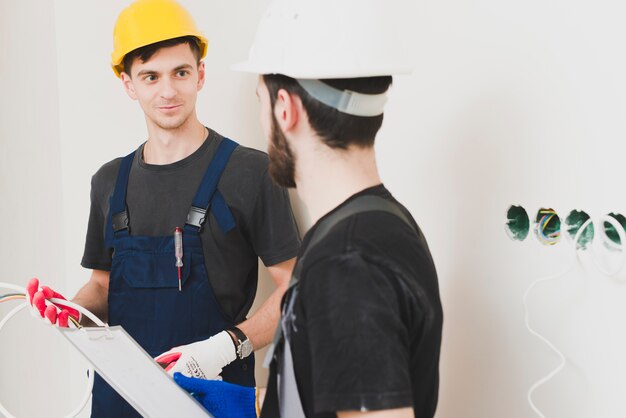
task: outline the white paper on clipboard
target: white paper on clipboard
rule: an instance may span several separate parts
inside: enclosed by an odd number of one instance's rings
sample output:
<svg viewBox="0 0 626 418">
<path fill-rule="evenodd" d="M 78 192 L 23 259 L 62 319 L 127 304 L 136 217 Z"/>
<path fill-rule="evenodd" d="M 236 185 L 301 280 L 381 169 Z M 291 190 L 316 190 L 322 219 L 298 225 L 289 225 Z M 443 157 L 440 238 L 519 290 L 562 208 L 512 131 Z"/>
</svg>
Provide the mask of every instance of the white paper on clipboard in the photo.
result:
<svg viewBox="0 0 626 418">
<path fill-rule="evenodd" d="M 172 378 L 129 336 L 121 326 L 113 326 L 106 328 L 58 329 L 85 357 L 108 384 L 112 387 L 144 417 L 157 418 L 170 418 L 175 416 L 207 418 L 211 416 L 196 400 L 176 384 Z"/>
</svg>

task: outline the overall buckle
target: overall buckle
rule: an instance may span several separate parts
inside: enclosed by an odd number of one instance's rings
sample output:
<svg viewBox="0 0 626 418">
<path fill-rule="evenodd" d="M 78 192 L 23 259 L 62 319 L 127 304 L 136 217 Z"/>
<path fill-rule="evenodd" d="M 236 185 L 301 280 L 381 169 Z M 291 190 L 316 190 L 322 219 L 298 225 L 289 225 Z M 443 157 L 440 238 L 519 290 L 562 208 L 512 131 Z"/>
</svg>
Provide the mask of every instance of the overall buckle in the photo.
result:
<svg viewBox="0 0 626 418">
<path fill-rule="evenodd" d="M 199 207 L 192 206 L 187 216 L 186 224 L 189 225 L 194 226 L 201 230 L 204 223 L 206 219 L 207 210 Z"/>
<path fill-rule="evenodd" d="M 129 228 L 129 222 L 128 215 L 126 211 L 125 211 L 115 214 L 112 215 L 112 227 L 114 232 L 117 232 Z"/>
</svg>

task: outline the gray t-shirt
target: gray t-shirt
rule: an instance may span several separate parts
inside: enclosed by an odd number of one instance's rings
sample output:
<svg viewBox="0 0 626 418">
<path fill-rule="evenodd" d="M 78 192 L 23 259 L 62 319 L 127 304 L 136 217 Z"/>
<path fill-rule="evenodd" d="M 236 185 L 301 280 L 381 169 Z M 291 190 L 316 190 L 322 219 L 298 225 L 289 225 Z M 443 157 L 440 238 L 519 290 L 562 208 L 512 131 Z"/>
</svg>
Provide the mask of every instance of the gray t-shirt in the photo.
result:
<svg viewBox="0 0 626 418">
<path fill-rule="evenodd" d="M 300 239 L 286 190 L 273 184 L 268 174 L 268 156 L 263 152 L 239 145 L 232 154 L 217 186 L 234 216 L 236 227 L 224 235 L 213 216 L 208 217 L 201 234 L 206 266 L 210 283 L 226 317 L 238 322 L 244 320 L 254 300 L 258 277 L 258 256 L 267 267 L 296 257 L 300 243 Z M 173 234 L 175 227 L 183 227 L 196 192 L 210 161 L 223 137 L 209 128 L 209 136 L 199 149 L 185 159 L 166 165 L 150 165 L 143 160 L 143 144 L 139 147 L 132 165 L 127 192 L 127 202 L 131 235 L 140 236 L 164 236 Z M 115 186 L 121 157 L 102 166 L 91 179 L 91 206 L 84 253 L 81 265 L 86 268 L 111 271 L 112 253 L 104 242 L 109 211 L 109 200 Z"/>
</svg>

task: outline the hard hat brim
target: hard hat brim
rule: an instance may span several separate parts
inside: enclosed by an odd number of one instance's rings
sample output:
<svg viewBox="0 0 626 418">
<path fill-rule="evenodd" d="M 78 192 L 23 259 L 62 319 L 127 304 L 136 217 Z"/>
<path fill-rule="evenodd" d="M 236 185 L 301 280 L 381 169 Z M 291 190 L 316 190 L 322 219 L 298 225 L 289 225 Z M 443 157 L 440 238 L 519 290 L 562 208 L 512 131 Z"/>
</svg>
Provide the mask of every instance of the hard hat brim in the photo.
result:
<svg viewBox="0 0 626 418">
<path fill-rule="evenodd" d="M 208 47 L 208 39 L 201 35 L 196 33 L 196 34 L 183 35 L 174 37 L 167 37 L 164 39 L 160 39 L 145 45 L 141 45 L 129 51 L 111 63 L 112 70 L 118 78 L 123 70 L 122 64 L 125 56 L 129 53 L 137 49 L 154 44 L 160 42 L 185 36 L 193 36 L 199 40 L 199 45 L 201 49 L 200 59 L 205 58 L 207 53 Z"/>
</svg>

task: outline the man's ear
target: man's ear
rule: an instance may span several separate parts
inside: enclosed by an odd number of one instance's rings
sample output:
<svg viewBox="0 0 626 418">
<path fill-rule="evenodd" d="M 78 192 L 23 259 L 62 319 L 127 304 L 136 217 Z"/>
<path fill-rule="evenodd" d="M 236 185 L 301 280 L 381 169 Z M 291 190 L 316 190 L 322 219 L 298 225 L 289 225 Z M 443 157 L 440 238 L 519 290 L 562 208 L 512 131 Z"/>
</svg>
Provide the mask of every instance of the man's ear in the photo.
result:
<svg viewBox="0 0 626 418">
<path fill-rule="evenodd" d="M 205 82 L 205 65 L 204 61 L 200 61 L 198 65 L 198 76 L 197 91 L 201 90 Z"/>
<path fill-rule="evenodd" d="M 131 77 L 127 73 L 123 72 L 120 75 L 120 76 L 124 89 L 129 97 L 134 100 L 137 100 L 137 96 L 135 92 L 134 86 Z"/>
<path fill-rule="evenodd" d="M 284 89 L 278 89 L 277 96 L 274 108 L 274 114 L 279 126 L 284 133 L 288 133 L 296 128 L 301 118 L 301 114 L 303 110 L 302 104 L 300 98 L 291 94 Z"/>
</svg>

